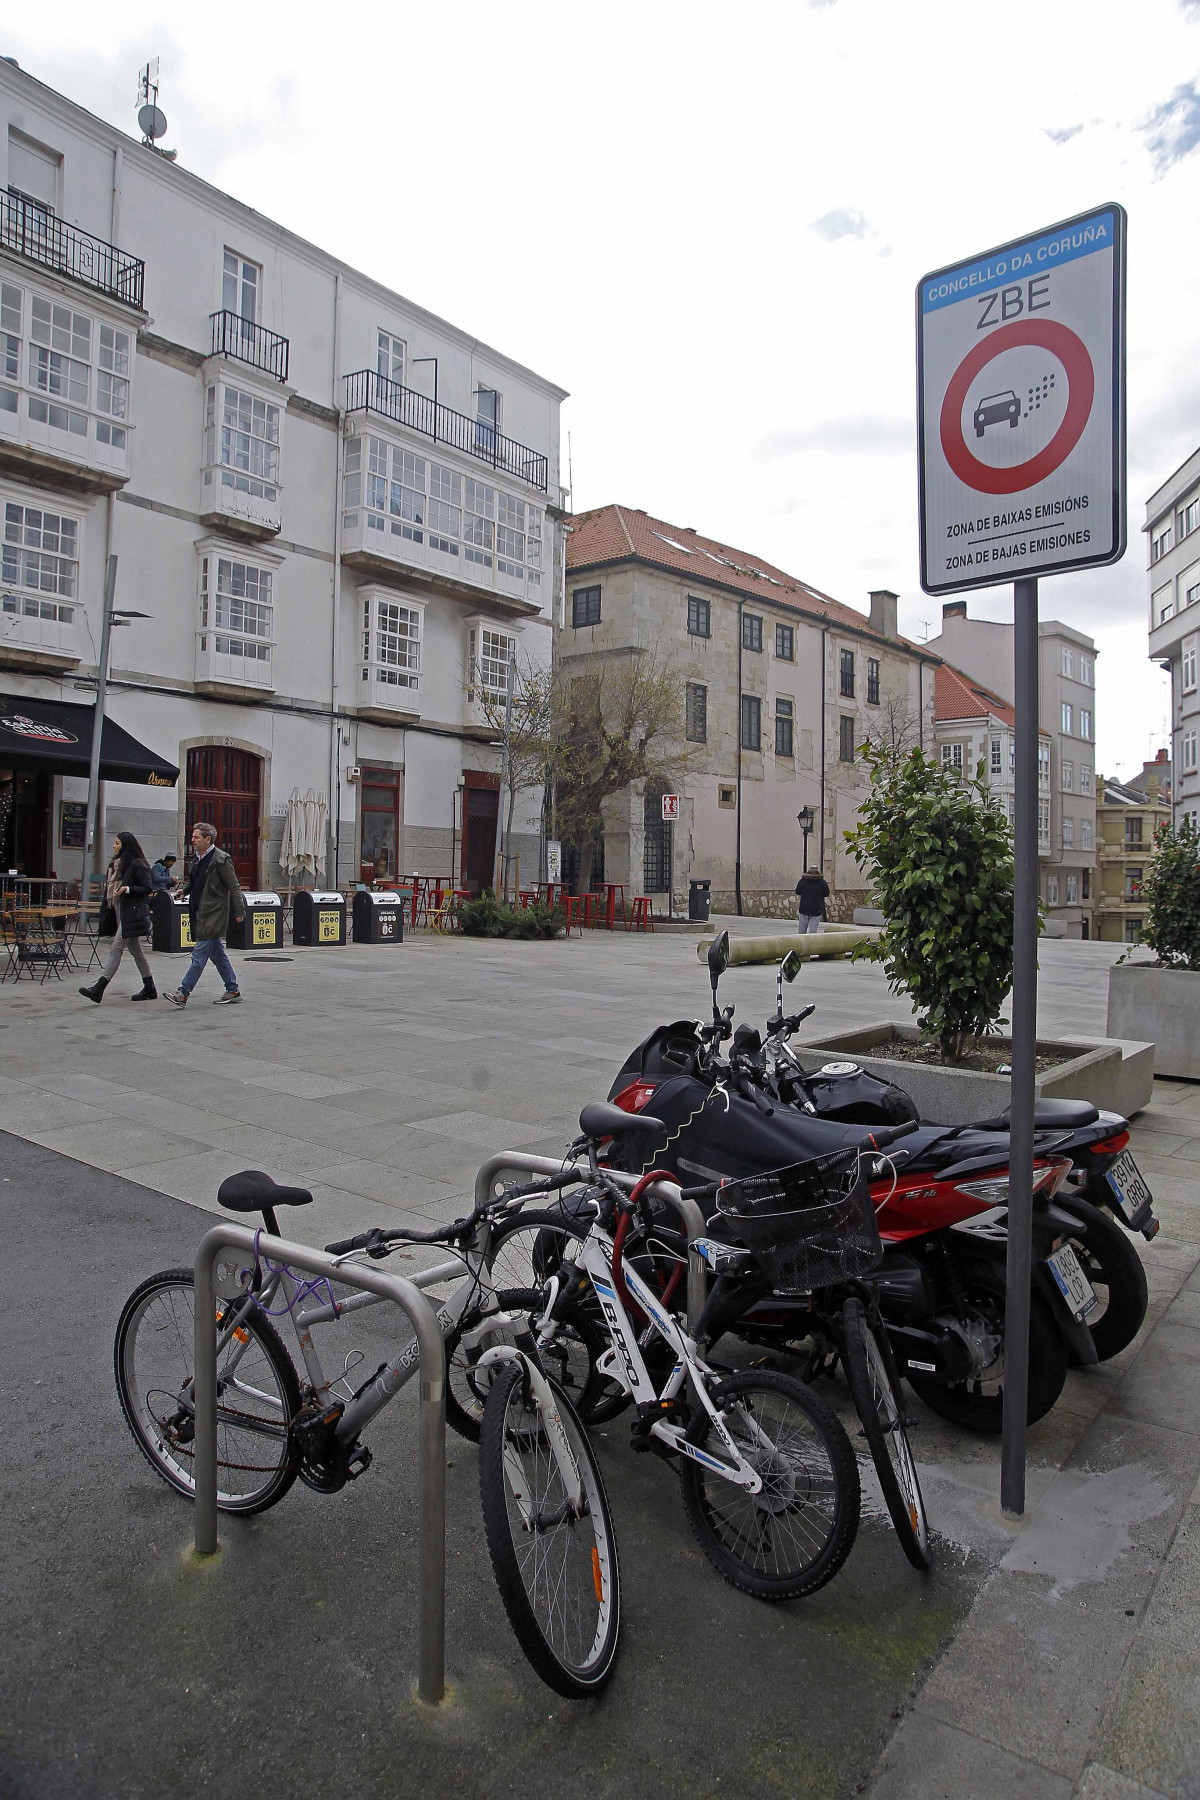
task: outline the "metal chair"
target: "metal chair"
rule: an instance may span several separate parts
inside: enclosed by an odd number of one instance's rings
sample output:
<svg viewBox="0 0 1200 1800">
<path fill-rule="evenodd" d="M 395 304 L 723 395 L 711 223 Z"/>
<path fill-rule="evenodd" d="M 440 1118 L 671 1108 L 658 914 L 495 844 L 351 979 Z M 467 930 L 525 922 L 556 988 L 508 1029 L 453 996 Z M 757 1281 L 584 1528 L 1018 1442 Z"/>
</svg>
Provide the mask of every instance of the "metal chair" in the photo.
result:
<svg viewBox="0 0 1200 1800">
<path fill-rule="evenodd" d="M 36 969 L 41 969 L 41 985 L 46 981 L 51 973 L 61 980 L 64 967 L 70 968 L 70 948 L 64 934 L 55 931 L 50 923 L 38 914 L 22 915 L 14 912 L 11 916 L 15 941 L 16 975 L 18 980 L 23 969 L 28 969 L 31 981 Z"/>
</svg>

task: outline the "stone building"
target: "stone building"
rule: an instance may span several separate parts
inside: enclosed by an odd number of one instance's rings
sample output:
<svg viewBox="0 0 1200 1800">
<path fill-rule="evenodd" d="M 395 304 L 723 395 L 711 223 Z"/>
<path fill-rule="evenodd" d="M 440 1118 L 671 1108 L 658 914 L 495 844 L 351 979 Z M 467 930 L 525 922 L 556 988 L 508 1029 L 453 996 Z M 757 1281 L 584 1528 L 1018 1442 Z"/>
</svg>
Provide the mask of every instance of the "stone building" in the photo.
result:
<svg viewBox="0 0 1200 1800">
<path fill-rule="evenodd" d="M 829 913 L 840 917 L 865 900 L 863 875 L 844 847 L 843 834 L 855 824 L 867 777 L 857 751 L 868 736 L 932 745 L 935 657 L 897 634 L 896 595 L 884 589 L 871 595 L 869 617 L 751 554 L 628 507 L 610 505 L 570 519 L 566 592 L 555 632 L 558 659 L 652 653 L 677 670 L 685 704 L 688 763 L 679 780 L 680 811 L 673 831 L 663 828 L 659 794 L 628 791 L 608 804 L 604 825 L 604 874 L 639 894 L 686 896 L 690 877 L 710 879 L 714 909 L 783 916 L 791 913 L 805 845 L 797 817 L 806 807 L 812 815 L 809 861 L 822 867 L 835 893 Z"/>
<path fill-rule="evenodd" d="M 1141 899 L 1142 884 L 1154 853 L 1154 837 L 1159 825 L 1171 821 L 1169 781 L 1161 787 L 1154 770 L 1162 765 L 1148 763 L 1149 777 L 1144 788 L 1100 778 L 1097 783 L 1099 893 L 1096 906 L 1098 935 L 1103 941 L 1131 943 L 1139 941 L 1147 910 Z"/>
<path fill-rule="evenodd" d="M 77 813 L 86 783 L 38 752 L 48 730 L 76 744 L 86 772 L 108 558 L 118 556 L 117 608 L 139 615 L 113 636 L 108 716 L 159 761 L 146 786 L 109 778 L 100 838 L 131 827 L 152 854 L 182 849 L 197 815 L 216 821 L 245 883 L 274 886 L 287 796 L 312 789 L 328 802 L 330 882 L 413 870 L 454 876 L 476 888 L 493 878 L 500 760 L 480 697 L 503 692 L 514 648 L 545 665 L 551 656 L 553 596 L 561 574 L 558 386 L 287 230 L 0 59 L 0 148 L 8 178 L 0 197 L 0 863 L 33 874 L 78 874 Z M 540 812 L 535 798 L 516 825 L 529 867 L 538 866 Z"/>
<path fill-rule="evenodd" d="M 1095 823 L 1095 646 L 1092 638 L 1058 621 L 1042 621 L 1039 626 L 1039 726 L 1049 745 L 1049 764 L 1040 766 L 1041 795 L 1048 808 L 1048 831 L 1039 822 L 1041 895 L 1046 911 L 1045 930 L 1051 935 L 1084 938 L 1094 934 Z M 1009 703 L 1013 703 L 1013 625 L 969 618 L 965 599 L 944 603 L 942 633 L 926 647 Z"/>
</svg>

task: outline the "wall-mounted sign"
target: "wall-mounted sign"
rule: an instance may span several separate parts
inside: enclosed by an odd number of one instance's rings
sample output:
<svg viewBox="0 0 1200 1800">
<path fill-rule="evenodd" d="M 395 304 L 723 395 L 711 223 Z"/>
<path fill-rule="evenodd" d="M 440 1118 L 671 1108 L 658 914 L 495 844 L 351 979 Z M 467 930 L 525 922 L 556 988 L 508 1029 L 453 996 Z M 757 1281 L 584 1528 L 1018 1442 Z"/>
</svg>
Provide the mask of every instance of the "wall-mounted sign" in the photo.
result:
<svg viewBox="0 0 1200 1800">
<path fill-rule="evenodd" d="M 85 839 L 86 813 L 86 802 L 64 801 L 60 801 L 60 811 L 58 840 L 60 848 L 83 848 Z"/>
</svg>

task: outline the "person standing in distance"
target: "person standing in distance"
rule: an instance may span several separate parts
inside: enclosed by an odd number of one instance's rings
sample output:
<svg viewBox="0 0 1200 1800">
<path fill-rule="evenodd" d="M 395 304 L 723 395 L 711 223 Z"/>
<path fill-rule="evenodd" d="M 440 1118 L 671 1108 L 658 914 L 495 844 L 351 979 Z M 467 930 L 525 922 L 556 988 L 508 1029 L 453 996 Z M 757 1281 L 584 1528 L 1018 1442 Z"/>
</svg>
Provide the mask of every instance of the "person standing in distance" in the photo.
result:
<svg viewBox="0 0 1200 1800">
<path fill-rule="evenodd" d="M 157 998 L 156 988 L 141 940 L 151 936 L 149 901 L 152 884 L 151 871 L 137 838 L 129 831 L 120 831 L 114 839 L 112 858 L 106 870 L 104 896 L 97 931 L 99 937 L 113 936 L 114 942 L 109 957 L 94 984 L 80 987 L 79 994 L 98 1004 L 102 1001 L 105 988 L 116 974 L 125 950 L 129 949 L 143 982 L 141 990 L 130 997 L 137 1002 Z"/>
<path fill-rule="evenodd" d="M 797 884 L 796 891 L 798 907 L 798 930 L 801 935 L 819 931 L 821 923 L 825 916 L 825 903 L 831 891 L 819 868 L 805 872 Z"/>
<path fill-rule="evenodd" d="M 154 891 L 173 891 L 178 884 L 173 869 L 177 859 L 173 854 L 167 853 L 153 863 L 150 873 Z"/>
<path fill-rule="evenodd" d="M 239 1003 L 242 998 L 235 973 L 223 942 L 232 908 L 234 918 L 240 922 L 245 916 L 245 902 L 230 856 L 216 846 L 217 829 L 208 822 L 196 822 L 191 835 L 193 861 L 188 887 L 188 908 L 193 940 L 191 962 L 177 990 L 168 992 L 164 997 L 178 1007 L 183 1008 L 210 959 L 225 983 L 225 991 L 213 1004 Z"/>
</svg>

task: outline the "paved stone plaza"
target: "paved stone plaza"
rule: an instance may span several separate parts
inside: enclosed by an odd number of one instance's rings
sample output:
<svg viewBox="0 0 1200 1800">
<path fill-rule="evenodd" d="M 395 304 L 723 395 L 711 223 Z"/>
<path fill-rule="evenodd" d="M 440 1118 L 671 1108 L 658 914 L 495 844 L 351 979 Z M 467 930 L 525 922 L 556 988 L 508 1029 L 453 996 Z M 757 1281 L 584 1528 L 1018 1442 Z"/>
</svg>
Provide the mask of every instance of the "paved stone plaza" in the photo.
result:
<svg viewBox="0 0 1200 1800">
<path fill-rule="evenodd" d="M 867 1516 L 846 1571 L 814 1600 L 767 1609 L 721 1584 L 691 1542 L 670 1471 L 628 1454 L 622 1420 L 599 1437 L 629 1594 L 618 1680 L 599 1705 L 572 1708 L 543 1690 L 518 1653 L 497 1603 L 480 1531 L 475 1451 L 450 1438 L 448 1664 L 455 1700 L 436 1720 L 412 1706 L 415 1482 L 411 1392 L 373 1432 L 378 1459 L 367 1480 L 330 1499 L 299 1490 L 262 1519 L 224 1522 L 222 1564 L 201 1573 L 183 1565 L 191 1513 L 147 1470 L 123 1427 L 111 1385 L 111 1332 L 123 1296 L 150 1270 L 190 1262 L 223 1175 L 249 1165 L 313 1187 L 315 1207 L 287 1215 L 287 1229 L 312 1242 L 400 1219 L 423 1225 L 453 1215 L 484 1155 L 504 1146 L 561 1154 L 583 1102 L 604 1094 L 619 1060 L 654 1022 L 705 1010 L 708 984 L 692 938 L 591 935 L 553 946 L 417 938 L 395 950 L 296 951 L 290 963 L 239 958 L 247 1003 L 213 1011 L 205 983 L 186 1012 L 130 1006 L 120 983 L 96 1009 L 65 983 L 0 988 L 0 1198 L 10 1273 L 0 1317 L 0 1366 L 14 1425 L 0 1487 L 10 1538 L 9 1628 L 0 1652 L 0 1792 L 15 1799 L 209 1794 L 251 1768 L 262 1793 L 518 1792 L 542 1798 L 581 1781 L 593 1795 L 844 1795 L 867 1783 L 880 1800 L 1006 1800 L 1009 1794 L 1104 1800 L 1197 1794 L 1200 1411 L 1200 1090 L 1161 1082 L 1134 1135 L 1164 1229 L 1144 1251 L 1152 1308 L 1141 1336 L 1119 1359 L 1071 1377 L 1060 1403 L 1030 1434 L 1029 1521 L 1017 1532 L 998 1513 L 998 1443 L 953 1431 L 914 1402 L 914 1440 L 938 1545 L 935 1573 L 923 1581 L 904 1562 L 865 1477 Z M 1118 947 L 1053 942 L 1042 945 L 1042 1031 L 1103 1032 L 1106 971 Z M 811 1030 L 909 1014 L 870 965 L 808 964 L 791 994 L 819 1002 Z M 743 1018 L 762 1020 L 774 998 L 766 966 L 732 971 L 722 989 Z M 371 1356 L 385 1328 L 360 1316 L 347 1339 Z M 827 1391 L 851 1422 L 840 1379 Z"/>
</svg>

